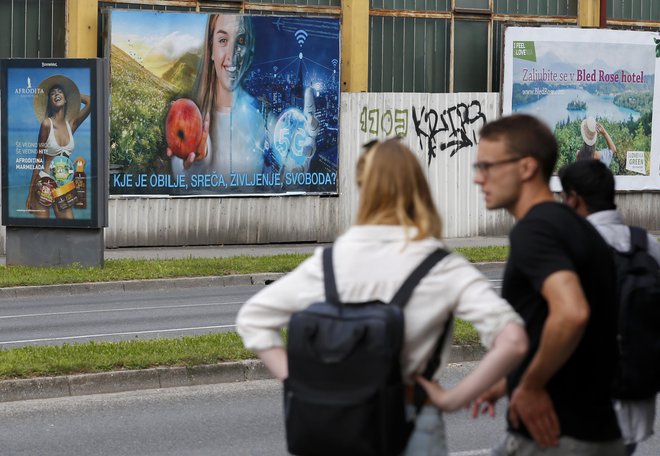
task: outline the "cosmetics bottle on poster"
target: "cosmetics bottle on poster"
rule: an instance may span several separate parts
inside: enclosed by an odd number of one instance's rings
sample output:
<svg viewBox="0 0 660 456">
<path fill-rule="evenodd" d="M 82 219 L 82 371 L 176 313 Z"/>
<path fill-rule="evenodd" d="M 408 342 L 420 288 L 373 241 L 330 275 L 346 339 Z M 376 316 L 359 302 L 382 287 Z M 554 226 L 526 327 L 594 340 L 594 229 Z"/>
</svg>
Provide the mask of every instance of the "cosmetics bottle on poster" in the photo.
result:
<svg viewBox="0 0 660 456">
<path fill-rule="evenodd" d="M 42 206 L 49 207 L 53 205 L 54 201 L 54 197 L 52 193 L 57 186 L 56 181 L 43 171 L 39 171 L 39 179 L 34 189 L 37 198 L 39 202 Z"/>
<path fill-rule="evenodd" d="M 85 209 L 87 205 L 86 196 L 86 175 L 84 171 L 85 160 L 81 157 L 79 157 L 74 160 L 75 170 L 74 175 L 74 179 L 77 196 L 77 200 L 75 204 L 75 208 Z"/>
</svg>

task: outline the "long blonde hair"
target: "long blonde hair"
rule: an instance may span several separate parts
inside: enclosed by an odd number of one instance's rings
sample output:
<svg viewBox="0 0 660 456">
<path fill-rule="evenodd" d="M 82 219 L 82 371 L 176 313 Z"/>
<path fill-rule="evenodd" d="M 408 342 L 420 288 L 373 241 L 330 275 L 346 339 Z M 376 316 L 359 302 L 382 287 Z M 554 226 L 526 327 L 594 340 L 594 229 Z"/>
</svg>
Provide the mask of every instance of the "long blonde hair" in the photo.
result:
<svg viewBox="0 0 660 456">
<path fill-rule="evenodd" d="M 197 77 L 193 91 L 195 98 L 203 117 L 207 114 L 212 112 L 215 103 L 216 93 L 217 77 L 212 59 L 214 34 L 216 23 L 222 14 L 209 14 L 205 31 L 204 46 L 204 54 L 200 63 Z M 246 76 L 252 62 L 255 44 L 254 35 L 251 19 L 243 15 L 229 15 L 232 16 L 238 16 L 245 26 L 246 42 L 248 49 L 243 67 L 243 73 L 238 77 L 240 78 L 239 85 Z"/>
<path fill-rule="evenodd" d="M 416 240 L 432 236 L 437 238 L 441 238 L 442 224 L 441 219 L 433 202 L 428 184 L 418 160 L 410 150 L 396 139 L 391 139 L 376 144 L 361 156 L 357 164 L 357 183 L 360 190 L 360 200 L 357 219 L 357 225 L 399 225 L 417 228 L 417 234 L 411 239 Z"/>
</svg>

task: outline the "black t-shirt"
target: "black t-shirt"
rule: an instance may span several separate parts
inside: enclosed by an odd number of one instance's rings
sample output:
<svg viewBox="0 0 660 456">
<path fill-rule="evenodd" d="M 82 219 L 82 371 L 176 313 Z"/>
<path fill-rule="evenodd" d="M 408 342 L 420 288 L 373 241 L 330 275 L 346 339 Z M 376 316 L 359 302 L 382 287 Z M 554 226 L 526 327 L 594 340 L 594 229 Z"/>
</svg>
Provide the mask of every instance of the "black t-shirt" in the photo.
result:
<svg viewBox="0 0 660 456">
<path fill-rule="evenodd" d="M 550 380 L 546 388 L 552 399 L 560 424 L 562 435 L 588 441 L 607 441 L 621 437 L 611 402 L 611 384 L 617 360 L 616 327 L 615 271 L 612 255 L 608 246 L 591 224 L 564 205 L 552 201 L 536 205 L 515 225 L 510 234 L 510 254 L 504 275 L 502 294 L 525 320 L 530 346 L 529 352 L 520 366 L 509 375 L 506 385 L 510 396 L 538 349 L 544 324 L 548 314 L 548 305 L 540 292 L 546 278 L 555 272 L 567 270 L 577 274 L 590 307 L 590 317 L 581 341 L 572 355 Z M 509 422 L 509 430 L 531 437 L 526 428 L 513 429 Z"/>
</svg>

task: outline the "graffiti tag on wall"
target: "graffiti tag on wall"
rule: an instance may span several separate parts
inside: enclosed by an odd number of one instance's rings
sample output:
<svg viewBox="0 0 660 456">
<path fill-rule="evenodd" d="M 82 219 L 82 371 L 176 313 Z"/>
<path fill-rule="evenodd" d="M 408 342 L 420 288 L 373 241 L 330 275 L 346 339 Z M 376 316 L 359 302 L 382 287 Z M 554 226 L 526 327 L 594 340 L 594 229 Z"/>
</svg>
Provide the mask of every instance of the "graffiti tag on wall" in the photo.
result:
<svg viewBox="0 0 660 456">
<path fill-rule="evenodd" d="M 361 111 L 360 120 L 361 131 L 375 135 L 382 134 L 388 136 L 393 134 L 397 136 L 407 136 L 408 128 L 409 109 L 391 109 L 383 110 L 381 115 L 381 109 L 369 109 L 365 106 Z"/>
<path fill-rule="evenodd" d="M 429 166 L 433 158 L 437 157 L 437 150 L 449 152 L 451 158 L 460 150 L 477 144 L 477 133 L 481 127 L 487 123 L 480 101 L 474 100 L 469 103 L 459 103 L 442 111 L 424 106 L 420 109 L 412 105 L 412 122 L 419 141 L 420 148 L 426 152 Z M 381 134 L 388 135 L 407 136 L 409 121 L 409 109 L 370 109 L 365 106 L 361 111 L 360 120 L 361 131 L 375 135 Z"/>
</svg>

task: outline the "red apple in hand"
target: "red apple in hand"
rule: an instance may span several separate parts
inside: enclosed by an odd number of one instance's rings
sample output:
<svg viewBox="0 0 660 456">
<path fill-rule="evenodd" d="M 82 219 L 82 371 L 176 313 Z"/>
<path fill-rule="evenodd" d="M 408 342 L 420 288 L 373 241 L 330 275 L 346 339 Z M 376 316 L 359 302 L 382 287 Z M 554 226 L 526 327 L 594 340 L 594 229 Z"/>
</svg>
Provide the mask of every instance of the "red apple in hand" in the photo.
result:
<svg viewBox="0 0 660 456">
<path fill-rule="evenodd" d="M 203 128 L 201 114 L 196 104 L 191 99 L 181 98 L 173 102 L 170 107 L 166 120 L 166 138 L 168 146 L 174 155 L 178 156 L 184 160 L 193 152 L 197 153 L 199 144 L 202 138 Z"/>
</svg>

